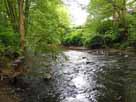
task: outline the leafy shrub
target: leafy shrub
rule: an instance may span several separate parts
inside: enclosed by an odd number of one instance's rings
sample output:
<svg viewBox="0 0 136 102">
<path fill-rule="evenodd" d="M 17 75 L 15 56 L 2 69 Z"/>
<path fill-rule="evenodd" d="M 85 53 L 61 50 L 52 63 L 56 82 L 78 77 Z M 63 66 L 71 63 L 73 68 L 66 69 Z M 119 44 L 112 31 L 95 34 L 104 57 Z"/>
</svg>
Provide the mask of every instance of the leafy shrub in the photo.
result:
<svg viewBox="0 0 136 102">
<path fill-rule="evenodd" d="M 82 34 L 80 32 L 76 31 L 74 32 L 73 32 L 64 36 L 63 43 L 63 45 L 68 46 L 82 46 L 83 45 L 82 42 Z"/>
<path fill-rule="evenodd" d="M 109 31 L 105 32 L 104 37 L 104 42 L 105 46 L 109 47 L 113 47 L 113 44 L 118 42 L 119 36 L 117 32 L 118 31 L 111 30 L 107 30 Z"/>
<path fill-rule="evenodd" d="M 0 43 L 0 56 L 4 53 L 5 47 L 4 45 Z"/>
<path fill-rule="evenodd" d="M 19 43 L 20 45 L 19 40 L 19 34 L 14 33 L 11 31 L 7 31 L 9 30 L 1 32 L 0 33 L 0 56 L 4 56 L 8 58 L 14 59 L 15 57 L 19 56 L 20 51 L 19 50 Z"/>
<path fill-rule="evenodd" d="M 105 47 L 112 47 L 113 43 L 113 39 L 112 36 L 108 35 L 105 35 L 104 38 L 104 43 Z"/>
<path fill-rule="evenodd" d="M 128 38 L 129 46 L 135 47 L 136 49 L 136 14 L 134 15 L 127 15 L 128 25 L 128 33 L 129 31 Z"/>
<path fill-rule="evenodd" d="M 110 20 L 104 20 L 106 21 L 101 21 L 98 25 L 97 27 L 96 25 L 97 30 L 96 28 L 96 32 L 99 32 L 99 34 L 105 34 L 106 32 L 111 30 L 112 26 L 112 21 Z"/>
<path fill-rule="evenodd" d="M 98 48 L 102 48 L 104 44 L 104 37 L 101 35 L 92 35 L 92 36 L 87 38 L 85 41 L 84 45 L 89 48 L 94 48 L 94 49 Z"/>
</svg>

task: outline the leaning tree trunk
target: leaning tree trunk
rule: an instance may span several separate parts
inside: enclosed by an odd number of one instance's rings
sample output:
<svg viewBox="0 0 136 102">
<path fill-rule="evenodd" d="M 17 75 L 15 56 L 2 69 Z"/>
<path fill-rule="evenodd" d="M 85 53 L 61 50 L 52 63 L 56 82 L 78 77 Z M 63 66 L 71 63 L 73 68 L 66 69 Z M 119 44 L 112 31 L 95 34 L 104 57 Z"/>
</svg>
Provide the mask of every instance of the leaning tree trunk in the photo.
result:
<svg viewBox="0 0 136 102">
<path fill-rule="evenodd" d="M 24 54 L 25 48 L 25 20 L 23 19 L 25 19 L 23 10 L 23 6 L 24 0 L 20 0 L 18 1 L 19 7 L 19 25 L 20 39 L 21 49 Z"/>
</svg>

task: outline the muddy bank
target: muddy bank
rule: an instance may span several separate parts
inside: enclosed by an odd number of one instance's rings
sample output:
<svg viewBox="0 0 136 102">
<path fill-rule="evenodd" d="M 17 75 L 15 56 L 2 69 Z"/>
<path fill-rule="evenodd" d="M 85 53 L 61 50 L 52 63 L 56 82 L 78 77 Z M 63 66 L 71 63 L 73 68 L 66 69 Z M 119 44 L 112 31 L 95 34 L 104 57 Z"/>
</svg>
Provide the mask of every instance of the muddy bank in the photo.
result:
<svg viewBox="0 0 136 102">
<path fill-rule="evenodd" d="M 13 87 L 12 87 L 10 82 L 8 81 L 10 80 L 2 80 L 4 81 L 0 81 L 0 102 L 20 102 L 20 98 L 16 93 Z"/>
</svg>

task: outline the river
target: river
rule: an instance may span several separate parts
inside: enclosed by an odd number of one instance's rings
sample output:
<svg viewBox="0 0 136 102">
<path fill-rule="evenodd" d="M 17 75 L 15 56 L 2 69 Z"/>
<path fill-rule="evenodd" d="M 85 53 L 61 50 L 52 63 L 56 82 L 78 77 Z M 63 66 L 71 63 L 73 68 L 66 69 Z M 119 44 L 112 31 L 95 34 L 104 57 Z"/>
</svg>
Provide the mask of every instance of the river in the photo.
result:
<svg viewBox="0 0 136 102">
<path fill-rule="evenodd" d="M 66 59 L 65 60 L 62 56 L 58 56 L 59 62 L 53 66 L 52 67 L 52 79 L 50 80 L 45 80 L 41 78 L 36 78 L 26 77 L 22 80 L 24 80 L 27 82 L 22 84 L 22 86 L 21 86 L 17 84 L 16 87 L 16 93 L 18 94 L 22 101 L 20 102 L 136 102 L 136 54 L 134 53 L 129 52 L 125 53 L 121 53 L 120 51 L 114 52 L 106 52 L 102 50 L 98 51 L 82 50 L 67 50 L 63 52 L 66 57 Z"/>
</svg>

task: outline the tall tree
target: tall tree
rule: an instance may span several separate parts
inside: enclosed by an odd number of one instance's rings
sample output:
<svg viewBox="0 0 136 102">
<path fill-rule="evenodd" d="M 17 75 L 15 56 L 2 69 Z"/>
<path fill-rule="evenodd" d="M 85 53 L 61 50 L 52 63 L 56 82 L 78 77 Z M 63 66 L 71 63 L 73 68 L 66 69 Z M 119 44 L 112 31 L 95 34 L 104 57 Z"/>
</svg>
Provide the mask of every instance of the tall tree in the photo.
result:
<svg viewBox="0 0 136 102">
<path fill-rule="evenodd" d="M 25 19 L 23 7 L 24 7 L 24 0 L 20 0 L 18 1 L 19 13 L 19 30 L 20 36 L 21 48 L 24 53 L 25 47 Z"/>
<path fill-rule="evenodd" d="M 12 26 L 15 33 L 19 33 L 20 35 L 20 45 L 23 52 L 25 48 L 25 34 L 27 31 L 27 26 L 29 13 L 30 3 L 31 5 L 31 0 L 4 0 L 6 10 L 7 14 Z"/>
<path fill-rule="evenodd" d="M 17 4 L 17 0 L 4 0 L 5 4 L 6 10 L 8 17 L 9 18 L 12 25 L 13 29 L 15 33 L 18 32 L 19 32 L 18 21 L 18 13 Z"/>
<path fill-rule="evenodd" d="M 27 40 L 27 46 L 31 48 L 29 49 L 33 49 L 33 51 L 37 52 L 39 51 L 56 52 L 56 48 L 57 49 L 59 44 L 61 43 L 60 38 L 61 40 L 63 33 L 64 35 L 65 30 L 68 26 L 68 18 L 66 13 L 64 9 L 65 9 L 61 3 L 60 0 L 36 0 L 35 2 L 34 0 L 32 4 L 34 4 L 30 9 L 30 13 L 29 17 L 31 18 L 29 21 L 28 29 Z"/>
<path fill-rule="evenodd" d="M 27 33 L 28 23 L 29 13 L 32 0 L 25 0 L 25 7 L 24 11 L 25 21 L 25 33 Z"/>
<path fill-rule="evenodd" d="M 93 17 L 93 19 L 96 19 L 100 21 L 100 22 L 108 20 L 112 20 L 113 24 L 113 29 L 115 26 L 117 30 L 118 28 L 119 32 L 118 33 L 121 39 L 119 40 L 123 39 L 121 40 L 124 41 L 128 39 L 128 27 L 127 20 L 126 18 L 128 14 L 127 9 L 128 5 L 132 4 L 130 5 L 134 4 L 134 1 L 132 0 L 130 3 L 130 0 L 91 0 L 89 7 L 90 16 L 91 14 Z"/>
</svg>

